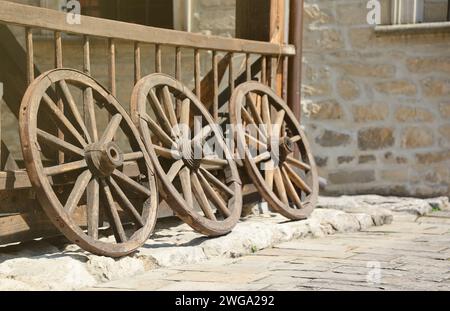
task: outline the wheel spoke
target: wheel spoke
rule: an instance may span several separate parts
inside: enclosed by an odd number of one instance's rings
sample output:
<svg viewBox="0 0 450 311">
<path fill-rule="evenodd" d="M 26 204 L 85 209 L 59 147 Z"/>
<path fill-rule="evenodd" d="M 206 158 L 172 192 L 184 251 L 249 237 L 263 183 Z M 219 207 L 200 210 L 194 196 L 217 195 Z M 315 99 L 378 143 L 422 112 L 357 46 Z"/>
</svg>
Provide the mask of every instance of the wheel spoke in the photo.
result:
<svg viewBox="0 0 450 311">
<path fill-rule="evenodd" d="M 162 94 L 165 110 L 168 117 L 171 125 L 173 126 L 171 127 L 176 127 L 178 125 L 176 113 L 174 108 L 174 104 L 168 86 L 164 86 L 162 89 Z"/>
<path fill-rule="evenodd" d="M 256 105 L 252 96 L 250 95 L 252 94 L 247 94 L 247 104 L 253 116 L 253 119 L 256 120 L 257 124 L 259 125 L 263 125 L 265 124 L 261 118 L 260 114 L 258 112 Z M 263 128 L 263 132 L 264 136 L 267 137 L 267 133 L 264 133 L 266 130 L 267 129 Z"/>
<path fill-rule="evenodd" d="M 45 104 L 49 111 L 53 116 L 55 121 L 62 130 L 67 134 L 72 136 L 79 142 L 81 146 L 86 147 L 87 143 L 81 135 L 75 128 L 67 118 L 50 97 L 46 94 L 44 94 L 43 99 Z"/>
<path fill-rule="evenodd" d="M 151 132 L 155 134 L 159 141 L 169 148 L 173 148 L 175 145 L 175 143 L 167 133 L 148 115 L 146 114 L 141 117 L 146 121 L 146 122 L 150 128 Z"/>
<path fill-rule="evenodd" d="M 266 151 L 268 147 L 267 144 L 264 143 L 259 140 L 253 136 L 248 134 L 248 133 L 243 134 L 251 141 L 257 145 L 258 149 L 262 147 L 262 149 L 263 147 Z M 250 144 L 250 142 L 246 143 L 249 144 Z"/>
<path fill-rule="evenodd" d="M 114 115 L 111 119 L 101 138 L 100 139 L 100 143 L 103 144 L 111 142 L 114 138 L 121 123 L 123 118 L 121 114 L 117 113 L 119 114 Z"/>
<path fill-rule="evenodd" d="M 92 88 L 86 88 L 84 91 L 84 103 L 85 117 L 85 121 L 88 127 L 90 135 L 91 135 L 93 141 L 98 141 L 98 132 L 96 119 L 94 101 Z"/>
<path fill-rule="evenodd" d="M 82 160 L 74 162 L 59 165 L 51 167 L 48 167 L 44 168 L 44 173 L 48 176 L 53 176 L 63 174 L 82 169 L 87 167 L 87 164 L 85 160 Z"/>
<path fill-rule="evenodd" d="M 304 191 L 308 194 L 312 194 L 312 190 L 306 183 L 290 166 L 285 163 L 283 166 L 286 170 L 287 174 L 289 175 L 291 180 L 293 181 L 295 185 Z"/>
<path fill-rule="evenodd" d="M 172 165 L 170 169 L 167 174 L 167 180 L 168 178 L 169 182 L 173 182 L 173 181 L 178 174 L 180 170 L 181 170 L 184 165 L 184 164 L 183 160 L 179 160 L 173 164 Z"/>
<path fill-rule="evenodd" d="M 125 162 L 130 161 L 136 161 L 141 159 L 145 157 L 144 156 L 143 152 L 134 152 L 132 153 L 128 153 L 123 155 L 124 160 Z"/>
<path fill-rule="evenodd" d="M 121 201 L 123 205 L 124 208 L 132 215 L 134 219 L 137 223 L 139 225 L 143 228 L 145 224 L 141 216 L 134 206 L 130 201 L 117 183 L 111 178 L 110 177 L 108 181 L 112 189 L 117 195 Z"/>
<path fill-rule="evenodd" d="M 201 184 L 195 172 L 194 174 L 194 171 L 191 175 L 191 180 L 194 194 L 200 207 L 202 210 L 206 218 L 215 221 L 217 220 L 210 205 L 206 196 L 203 189 L 202 190 Z"/>
<path fill-rule="evenodd" d="M 285 113 L 285 111 L 283 110 L 279 110 L 281 111 L 277 112 L 274 125 L 275 125 L 275 128 L 273 130 L 273 136 L 277 137 L 281 137 L 281 133 L 284 121 Z"/>
<path fill-rule="evenodd" d="M 248 124 L 252 124 L 255 128 L 259 135 L 259 137 L 263 139 L 264 143 L 267 143 L 267 137 L 260 129 L 258 124 L 256 124 L 254 120 L 248 112 L 243 106 L 242 108 L 242 116 L 244 119 Z"/>
<path fill-rule="evenodd" d="M 271 192 L 273 190 L 274 176 L 274 170 L 275 170 L 273 161 L 268 161 L 270 162 L 265 163 L 265 181 L 267 185 Z"/>
<path fill-rule="evenodd" d="M 88 235 L 94 239 L 98 239 L 99 221 L 99 185 L 98 180 L 92 179 L 89 184 L 87 188 L 87 213 L 88 231 Z"/>
<path fill-rule="evenodd" d="M 230 211 L 229 211 L 226 203 L 223 199 L 211 186 L 204 176 L 199 172 L 198 171 L 198 176 L 200 181 L 203 186 L 203 187 L 210 198 L 215 204 L 218 209 L 226 219 L 228 217 L 231 215 Z"/>
<path fill-rule="evenodd" d="M 298 209 L 302 209 L 303 205 L 299 196 L 287 173 L 285 168 L 283 167 L 281 170 L 283 179 L 285 184 L 288 196 L 289 196 Z"/>
<path fill-rule="evenodd" d="M 299 160 L 292 157 L 288 156 L 286 160 L 289 164 L 293 165 L 293 166 L 306 171 L 310 171 L 311 170 L 311 166 Z"/>
<path fill-rule="evenodd" d="M 82 197 L 92 177 L 92 173 L 88 170 L 87 170 L 80 175 L 79 175 L 77 179 L 70 195 L 66 203 L 64 208 L 66 212 L 70 215 L 72 214 L 78 205 L 80 200 Z"/>
<path fill-rule="evenodd" d="M 154 91 L 155 90 L 150 90 L 149 93 L 149 101 L 152 108 L 159 122 L 162 126 L 167 135 L 171 135 L 172 133 L 172 128 L 170 124 L 170 122 L 164 112 L 161 104 Z"/>
<path fill-rule="evenodd" d="M 234 192 L 227 186 L 223 183 L 221 181 L 208 171 L 206 169 L 200 168 L 200 170 L 202 173 L 202 175 L 214 185 L 218 188 L 226 193 L 232 197 L 233 195 L 234 197 Z"/>
<path fill-rule="evenodd" d="M 185 167 L 180 171 L 179 175 L 181 183 L 184 198 L 188 206 L 188 208 L 193 208 L 193 201 L 192 188 L 189 168 Z"/>
<path fill-rule="evenodd" d="M 39 129 L 37 129 L 37 133 L 38 139 L 42 140 L 44 143 L 52 147 L 56 148 L 57 151 L 61 151 L 73 154 L 74 155 L 80 156 L 84 157 L 84 151 L 81 149 L 69 143 L 62 140 L 57 137 Z"/>
<path fill-rule="evenodd" d="M 270 159 L 271 159 L 271 155 L 269 151 L 265 151 L 267 152 L 262 153 L 254 158 L 253 161 L 256 163 L 254 164 L 259 164 L 261 162 L 266 161 Z"/>
<path fill-rule="evenodd" d="M 208 125 L 206 126 L 200 130 L 200 132 L 194 137 L 193 141 L 196 141 L 202 143 L 207 140 L 205 139 L 210 135 L 212 131 L 212 126 L 210 125 Z"/>
<path fill-rule="evenodd" d="M 211 171 L 212 170 L 223 169 L 227 164 L 228 166 L 228 161 L 217 157 L 203 157 L 205 158 L 201 159 L 201 163 L 202 167 L 209 167 Z"/>
<path fill-rule="evenodd" d="M 189 127 L 190 122 L 190 102 L 189 98 L 187 98 L 183 100 L 181 105 L 180 120 L 180 124 L 185 125 L 183 126 Z"/>
<path fill-rule="evenodd" d="M 156 145 L 152 145 L 154 149 L 157 156 L 160 156 L 164 158 L 173 160 L 181 157 L 178 151 L 171 149 L 166 148 Z"/>
<path fill-rule="evenodd" d="M 108 203 L 107 213 L 111 221 L 110 225 L 111 225 L 117 242 L 122 243 L 127 241 L 127 237 L 123 226 L 120 219 L 110 188 L 104 180 L 101 181 L 102 188 Z"/>
<path fill-rule="evenodd" d="M 301 136 L 299 135 L 298 135 L 291 137 L 292 144 L 293 142 L 294 144 L 302 140 Z"/>
<path fill-rule="evenodd" d="M 82 117 L 77 107 L 74 99 L 65 80 L 62 80 L 58 82 L 59 85 L 65 98 L 65 101 L 68 105 L 76 121 L 81 129 L 84 133 L 86 137 L 88 143 L 92 143 L 92 140 L 88 130 L 87 129 L 85 125 Z"/>
<path fill-rule="evenodd" d="M 286 193 L 286 191 L 281 173 L 279 168 L 276 168 L 274 171 L 274 180 L 276 189 L 279 197 L 283 203 L 287 204 L 289 203 L 288 200 Z"/>
<path fill-rule="evenodd" d="M 137 182 L 132 179 L 118 170 L 114 170 L 113 175 L 114 176 L 118 178 L 121 182 L 125 184 L 130 188 L 141 194 L 145 195 L 146 197 L 150 197 L 151 195 L 151 191 Z"/>
<path fill-rule="evenodd" d="M 269 100 L 267 95 L 264 95 L 262 98 L 262 119 L 267 128 L 268 137 L 271 137 L 273 132 L 272 127 L 272 123 L 270 111 Z"/>
</svg>

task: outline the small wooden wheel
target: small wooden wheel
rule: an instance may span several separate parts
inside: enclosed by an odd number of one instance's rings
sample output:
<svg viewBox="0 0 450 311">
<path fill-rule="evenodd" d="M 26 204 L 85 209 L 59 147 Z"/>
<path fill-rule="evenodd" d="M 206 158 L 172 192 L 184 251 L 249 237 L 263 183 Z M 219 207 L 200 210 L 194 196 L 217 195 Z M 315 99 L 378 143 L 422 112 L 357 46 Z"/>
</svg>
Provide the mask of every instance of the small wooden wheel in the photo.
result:
<svg viewBox="0 0 450 311">
<path fill-rule="evenodd" d="M 92 78 L 78 71 L 69 69 L 56 69 L 43 74 L 32 83 L 26 92 L 21 105 L 20 120 L 20 136 L 24 158 L 29 177 L 43 208 L 57 228 L 70 240 L 86 250 L 95 254 L 116 257 L 127 255 L 143 245 L 152 232 L 155 224 L 158 199 L 155 177 L 149 156 L 131 119 L 115 98 Z M 100 237 L 104 216 L 113 232 L 115 239 Z"/>
<path fill-rule="evenodd" d="M 244 158 L 244 163 L 248 173 L 262 196 L 275 211 L 290 219 L 297 220 L 308 218 L 314 208 L 317 200 L 319 188 L 317 169 L 306 137 L 294 115 L 283 100 L 268 87 L 256 82 L 248 82 L 239 86 L 232 95 L 231 102 L 231 123 L 235 125 L 235 135 L 238 151 Z"/>
<path fill-rule="evenodd" d="M 221 133 L 207 110 L 191 91 L 181 83 L 167 75 L 159 74 L 152 74 L 140 80 L 134 88 L 131 105 L 133 118 L 140 128 L 145 143 L 154 164 L 156 171 L 165 191 L 165 198 L 169 205 L 182 220 L 201 233 L 210 236 L 217 236 L 229 233 L 239 220 L 242 208 L 241 185 L 236 165 Z M 216 150 L 208 154 L 201 150 L 212 140 L 215 144 Z M 194 124 L 202 130 L 190 134 Z"/>
</svg>

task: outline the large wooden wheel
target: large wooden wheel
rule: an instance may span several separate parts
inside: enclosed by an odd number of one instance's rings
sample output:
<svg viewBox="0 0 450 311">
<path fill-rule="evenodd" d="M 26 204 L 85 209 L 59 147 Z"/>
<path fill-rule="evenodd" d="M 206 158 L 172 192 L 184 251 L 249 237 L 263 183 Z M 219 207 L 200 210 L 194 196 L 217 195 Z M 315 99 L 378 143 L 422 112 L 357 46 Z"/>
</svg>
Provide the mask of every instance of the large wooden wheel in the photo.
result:
<svg viewBox="0 0 450 311">
<path fill-rule="evenodd" d="M 139 126 L 145 143 L 158 175 L 165 191 L 165 198 L 169 205 L 182 220 L 201 233 L 210 236 L 217 236 L 229 233 L 239 220 L 242 207 L 241 185 L 237 168 L 221 132 L 215 124 L 209 112 L 189 89 L 181 83 L 167 75 L 159 74 L 154 74 L 141 79 L 137 84 L 133 92 L 131 107 L 134 120 Z M 211 142 L 215 143 L 216 149 L 209 154 L 202 152 L 202 148 Z M 190 134 L 194 124 L 201 130 Z"/>
<path fill-rule="evenodd" d="M 262 196 L 275 211 L 290 219 L 298 220 L 307 218 L 313 210 L 317 200 L 319 187 L 317 170 L 307 139 L 293 113 L 282 99 L 273 92 L 268 86 L 255 82 L 248 82 L 239 86 L 232 95 L 230 108 L 231 114 L 231 123 L 235 125 L 235 135 L 239 155 L 244 156 L 244 163 L 249 175 Z"/>
<path fill-rule="evenodd" d="M 86 250 L 95 254 L 116 257 L 123 256 L 132 252 L 142 245 L 148 239 L 155 225 L 158 199 L 155 177 L 149 156 L 131 119 L 115 98 L 93 79 L 79 71 L 68 69 L 56 69 L 43 74 L 30 85 L 23 99 L 20 114 L 20 136 L 23 154 L 28 174 L 43 208 L 57 228 L 70 240 Z M 112 229 L 115 238 L 101 237 L 103 227 Z"/>
</svg>

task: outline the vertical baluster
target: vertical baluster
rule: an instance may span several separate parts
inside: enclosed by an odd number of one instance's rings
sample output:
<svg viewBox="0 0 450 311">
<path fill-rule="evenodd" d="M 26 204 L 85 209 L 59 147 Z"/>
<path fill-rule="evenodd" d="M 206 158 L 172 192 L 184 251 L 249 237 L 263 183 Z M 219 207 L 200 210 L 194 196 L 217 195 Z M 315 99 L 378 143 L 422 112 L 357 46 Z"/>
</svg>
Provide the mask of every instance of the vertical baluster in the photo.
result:
<svg viewBox="0 0 450 311">
<path fill-rule="evenodd" d="M 200 57 L 200 53 L 198 49 L 195 49 L 194 54 L 194 65 L 195 85 L 195 89 L 196 95 L 200 101 L 201 99 L 201 76 Z"/>
<path fill-rule="evenodd" d="M 175 55 L 175 78 L 179 81 L 181 81 L 182 77 L 182 69 L 181 56 L 182 58 L 181 52 L 181 48 L 177 46 L 176 48 Z M 178 114 L 177 116 L 179 119 L 180 115 L 179 115 L 181 112 L 181 107 L 182 101 L 178 99 L 177 99 L 176 103 L 177 107 L 177 112 Z"/>
<path fill-rule="evenodd" d="M 250 54 L 247 53 L 246 56 L 246 60 L 245 58 L 246 64 L 246 81 L 250 81 L 252 80 L 251 65 L 250 58 Z"/>
<path fill-rule="evenodd" d="M 261 83 L 265 85 L 267 85 L 267 57 L 263 55 L 261 58 Z"/>
<path fill-rule="evenodd" d="M 55 67 L 58 68 L 62 68 L 63 66 L 62 53 L 62 37 L 61 32 L 56 31 L 54 34 L 55 46 Z M 63 164 L 65 160 L 64 153 L 65 152 L 59 151 L 58 152 L 58 160 L 59 164 Z M 61 98 L 59 98 L 57 104 L 60 110 L 64 113 L 64 104 Z M 63 132 L 59 129 L 58 130 L 58 138 L 62 140 L 64 140 L 64 136 Z"/>
<path fill-rule="evenodd" d="M 63 67 L 62 52 L 62 37 L 61 32 L 57 32 L 59 31 L 55 32 L 55 67 L 57 68 L 61 68 Z"/>
<path fill-rule="evenodd" d="M 162 57 L 161 46 L 158 44 L 156 44 L 155 47 L 155 70 L 157 73 L 161 73 L 162 71 Z"/>
<path fill-rule="evenodd" d="M 234 92 L 235 86 L 234 74 L 233 61 L 234 54 L 232 53 L 230 53 L 229 66 L 229 78 L 230 96 Z"/>
<path fill-rule="evenodd" d="M 134 75 L 135 85 L 141 78 L 141 53 L 140 44 L 139 42 L 135 42 L 134 47 Z"/>
<path fill-rule="evenodd" d="M 275 91 L 276 91 L 277 81 L 277 58 L 275 57 L 271 57 L 270 63 L 270 87 Z"/>
<path fill-rule="evenodd" d="M 33 36 L 32 29 L 30 28 L 26 28 L 26 40 L 27 60 L 27 80 L 28 84 L 32 83 L 35 77 L 34 70 L 34 53 Z"/>
<path fill-rule="evenodd" d="M 93 92 L 91 88 L 86 88 L 83 93 L 83 103 L 84 119 L 90 135 L 93 141 L 98 141 L 98 131 L 96 125 L 96 120 L 94 103 Z M 91 75 L 90 47 L 90 39 L 88 36 L 84 36 L 84 43 L 83 47 L 84 59 L 84 71 L 87 75 Z"/>
<path fill-rule="evenodd" d="M 219 58 L 217 51 L 213 51 L 212 57 L 213 75 L 213 105 L 213 115 L 214 119 L 217 124 L 219 123 L 219 87 L 218 66 L 218 56 Z"/>
<path fill-rule="evenodd" d="M 116 51 L 115 42 L 113 39 L 109 39 L 108 43 L 109 45 L 109 81 L 111 94 L 115 97 L 117 96 L 116 79 Z"/>
<path fill-rule="evenodd" d="M 282 59 L 283 68 L 282 79 L 282 97 L 287 103 L 288 91 L 287 87 L 288 81 L 288 58 L 287 56 L 283 56 Z"/>
<path fill-rule="evenodd" d="M 177 80 L 181 81 L 182 77 L 182 70 L 181 65 L 182 67 L 181 60 L 181 49 L 180 47 L 176 47 L 175 58 L 176 58 L 175 63 L 175 76 Z"/>
</svg>

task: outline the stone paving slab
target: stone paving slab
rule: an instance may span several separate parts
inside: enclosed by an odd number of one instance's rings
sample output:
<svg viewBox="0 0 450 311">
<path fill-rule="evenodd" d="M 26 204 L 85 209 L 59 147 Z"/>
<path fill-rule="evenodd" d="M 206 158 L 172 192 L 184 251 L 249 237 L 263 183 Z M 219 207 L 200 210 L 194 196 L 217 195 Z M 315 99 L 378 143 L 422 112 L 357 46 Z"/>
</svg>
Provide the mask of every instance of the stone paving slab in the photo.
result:
<svg viewBox="0 0 450 311">
<path fill-rule="evenodd" d="M 277 214 L 251 215 L 242 219 L 233 232 L 223 237 L 209 239 L 193 231 L 186 225 L 172 219 L 161 221 L 153 237 L 135 254 L 117 260 L 91 255 L 81 250 L 75 245 L 39 241 L 0 249 L 0 289 L 39 290 L 103 289 L 108 290 L 156 290 L 165 289 L 184 290 L 203 289 L 207 290 L 242 289 L 260 290 L 286 287 L 298 290 L 313 289 L 324 289 L 336 282 L 341 288 L 358 286 L 370 288 L 365 279 L 364 271 L 372 271 L 366 264 L 375 261 L 381 265 L 380 272 L 387 268 L 386 277 L 393 277 L 392 284 L 379 283 L 386 288 L 400 287 L 402 276 L 395 280 L 397 271 L 405 272 L 407 277 L 423 281 L 426 288 L 430 288 L 434 281 L 437 288 L 447 288 L 447 277 L 445 273 L 439 273 L 439 269 L 449 272 L 447 259 L 450 251 L 443 247 L 449 245 L 449 226 L 445 221 L 435 224 L 420 223 L 416 221 L 427 205 L 434 210 L 448 208 L 448 200 L 438 198 L 430 202 L 423 200 L 399 198 L 383 198 L 370 196 L 353 201 L 351 208 L 345 208 L 349 198 L 328 198 L 329 205 L 323 202 L 307 221 L 290 222 Z M 426 259 L 433 271 L 422 271 L 418 268 Z M 401 206 L 406 206 L 409 212 L 416 209 L 416 215 L 398 213 Z M 394 269 L 410 265 L 417 276 L 410 275 L 408 271 Z M 412 250 L 417 244 L 420 255 L 405 249 L 410 244 Z M 390 211 L 388 201 L 395 205 L 395 211 Z M 382 208 L 377 209 L 376 200 L 381 200 Z M 397 223 L 389 224 L 397 217 L 401 220 Z M 373 226 L 386 225 L 376 230 Z M 349 267 L 356 267 L 352 273 Z M 437 218 L 438 214 L 430 216 Z"/>
<path fill-rule="evenodd" d="M 167 281 L 177 281 L 161 289 L 192 290 L 288 290 L 294 291 L 307 290 L 347 290 L 352 291 L 369 290 L 373 291 L 390 290 L 404 290 L 408 291 L 421 290 L 450 290 L 450 225 L 443 224 L 438 229 L 415 222 L 395 222 L 395 216 L 394 221 L 382 234 L 368 230 L 355 233 L 342 233 L 321 238 L 296 240 L 280 243 L 274 247 L 236 259 L 213 260 L 201 265 L 179 266 L 170 269 L 180 272 L 162 280 Z M 141 278 L 150 278 L 154 272 L 149 272 Z M 123 280 L 123 285 L 128 286 L 128 280 Z M 431 217 L 439 217 L 439 214 L 432 214 Z M 135 289 L 142 288 L 135 285 Z"/>
</svg>

